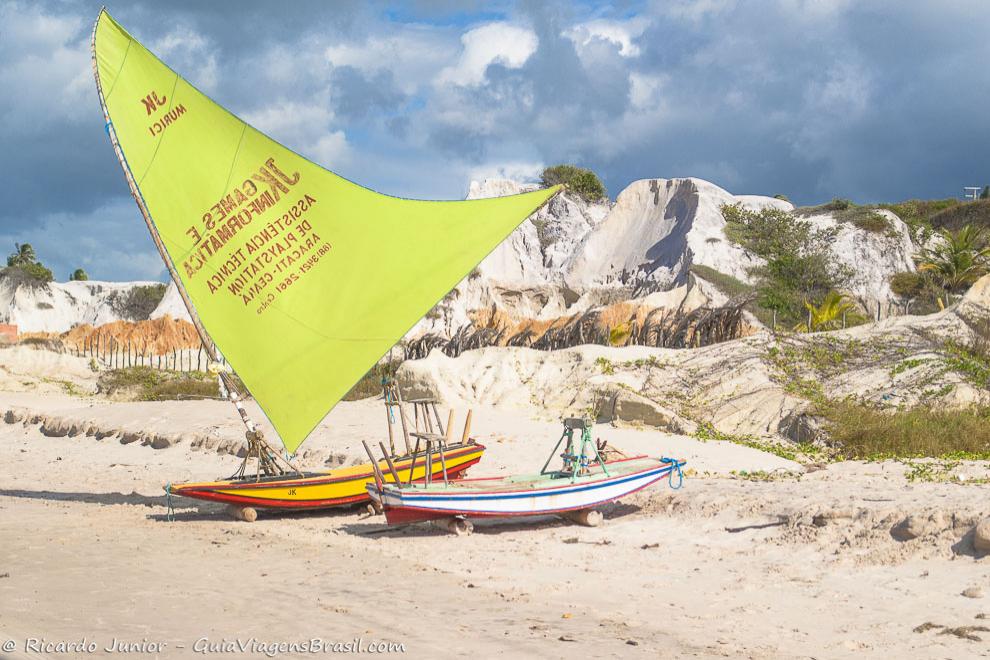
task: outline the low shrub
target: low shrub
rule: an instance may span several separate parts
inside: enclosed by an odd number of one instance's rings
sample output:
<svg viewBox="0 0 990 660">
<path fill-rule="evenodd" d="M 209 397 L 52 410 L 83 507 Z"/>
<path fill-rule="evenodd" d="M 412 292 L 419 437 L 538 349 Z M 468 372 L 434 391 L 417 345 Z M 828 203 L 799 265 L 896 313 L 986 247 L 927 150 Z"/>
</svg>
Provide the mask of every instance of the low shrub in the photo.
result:
<svg viewBox="0 0 990 660">
<path fill-rule="evenodd" d="M 97 385 L 98 393 L 126 400 L 147 401 L 156 401 L 210 398 L 219 398 L 219 392 L 216 377 L 208 373 L 198 371 L 184 372 L 161 370 L 146 366 L 137 366 L 105 371 L 100 375 Z"/>
<path fill-rule="evenodd" d="M 166 291 L 166 284 L 157 284 L 136 286 L 128 292 L 120 303 L 122 313 L 130 319 L 141 320 L 148 319 L 160 303 Z"/>
<path fill-rule="evenodd" d="M 398 361 L 378 363 L 370 370 L 344 395 L 343 400 L 350 401 L 365 399 L 383 395 L 383 378 L 393 378 L 402 362 Z"/>
<path fill-rule="evenodd" d="M 31 286 L 42 286 L 52 282 L 54 278 L 51 270 L 39 263 L 25 263 L 6 267 L 0 273 L 4 276 L 13 280 L 17 284 L 25 284 Z"/>
<path fill-rule="evenodd" d="M 825 419 L 825 429 L 833 443 L 839 447 L 845 457 L 852 459 L 946 457 L 970 458 L 978 460 L 990 460 L 990 407 L 981 407 L 953 410 L 942 407 L 920 406 L 908 410 L 886 411 L 866 403 L 852 400 L 821 402 L 815 405 L 815 413 Z"/>
<path fill-rule="evenodd" d="M 543 186 L 548 187 L 559 184 L 567 185 L 568 191 L 579 196 L 586 202 L 594 202 L 604 200 L 606 196 L 606 189 L 598 176 L 591 170 L 566 164 L 561 164 L 543 169 L 541 180 Z"/>
<path fill-rule="evenodd" d="M 869 213 L 855 217 L 851 221 L 853 225 L 865 231 L 880 234 L 890 234 L 893 230 L 893 226 L 888 218 L 882 214 L 875 211 L 870 211 Z"/>
<path fill-rule="evenodd" d="M 990 199 L 980 199 L 972 202 L 962 202 L 946 208 L 931 215 L 930 224 L 935 229 L 947 229 L 951 231 L 957 231 L 968 225 L 984 228 L 990 228 Z"/>
</svg>

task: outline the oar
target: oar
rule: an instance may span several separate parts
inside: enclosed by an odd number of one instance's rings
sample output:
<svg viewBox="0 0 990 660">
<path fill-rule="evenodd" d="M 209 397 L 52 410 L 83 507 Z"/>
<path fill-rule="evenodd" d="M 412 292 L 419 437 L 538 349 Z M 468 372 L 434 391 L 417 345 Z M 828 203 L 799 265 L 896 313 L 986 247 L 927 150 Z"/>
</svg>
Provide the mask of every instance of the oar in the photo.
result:
<svg viewBox="0 0 990 660">
<path fill-rule="evenodd" d="M 376 481 L 376 485 L 380 491 L 383 489 L 384 478 L 378 465 L 377 461 L 373 455 L 366 441 L 362 440 L 362 443 L 370 459 Z"/>
<path fill-rule="evenodd" d="M 461 443 L 465 444 L 468 442 L 471 426 L 473 410 L 469 409 L 463 430 L 462 435 Z"/>
<path fill-rule="evenodd" d="M 396 486 L 402 486 L 400 481 L 392 460 L 388 453 L 385 450 L 384 444 L 380 442 L 379 444 L 389 468 L 390 472 L 393 477 Z"/>
<path fill-rule="evenodd" d="M 416 462 L 420 444 L 420 439 L 421 438 L 417 437 L 415 448 L 412 454 L 412 461 L 409 474 L 408 485 L 412 486 L 411 485 L 413 479 Z"/>
<path fill-rule="evenodd" d="M 395 388 L 396 398 L 398 405 L 403 436 L 407 454 L 408 455 L 411 450 L 411 446 L 410 442 L 406 416 L 405 415 L 402 397 L 400 388 L 396 384 Z"/>
</svg>

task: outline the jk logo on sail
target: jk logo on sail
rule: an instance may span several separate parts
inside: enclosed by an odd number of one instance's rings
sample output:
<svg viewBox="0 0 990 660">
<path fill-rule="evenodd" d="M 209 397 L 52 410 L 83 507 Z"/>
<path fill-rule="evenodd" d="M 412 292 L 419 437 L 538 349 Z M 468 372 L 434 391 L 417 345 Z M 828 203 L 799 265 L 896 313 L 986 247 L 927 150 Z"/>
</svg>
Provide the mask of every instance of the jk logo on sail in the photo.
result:
<svg viewBox="0 0 990 660">
<path fill-rule="evenodd" d="M 169 110 L 166 106 L 167 97 L 163 96 L 160 97 L 156 91 L 153 91 L 141 100 L 149 116 L 159 110 L 165 109 L 165 112 L 154 120 L 148 127 L 149 134 L 153 137 L 159 135 L 170 125 L 187 111 L 183 104 L 179 104 Z"/>
<path fill-rule="evenodd" d="M 141 101 L 144 105 L 148 115 L 151 115 L 154 111 L 160 107 L 164 107 L 167 97 L 159 97 L 157 92 L 153 92 L 149 94 Z"/>
</svg>

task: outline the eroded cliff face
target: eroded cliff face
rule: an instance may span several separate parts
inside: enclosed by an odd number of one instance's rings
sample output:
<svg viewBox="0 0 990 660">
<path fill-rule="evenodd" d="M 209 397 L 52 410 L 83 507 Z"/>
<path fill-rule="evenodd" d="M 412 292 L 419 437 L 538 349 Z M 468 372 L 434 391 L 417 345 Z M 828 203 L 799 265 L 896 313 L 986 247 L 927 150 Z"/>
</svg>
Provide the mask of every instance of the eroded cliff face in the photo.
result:
<svg viewBox="0 0 990 660">
<path fill-rule="evenodd" d="M 569 416 L 594 413 L 600 420 L 650 426 L 674 432 L 693 432 L 701 420 L 723 433 L 807 441 L 817 437 L 813 401 L 801 395 L 803 383 L 814 382 L 824 397 L 838 401 L 851 397 L 885 409 L 910 408 L 919 404 L 955 409 L 990 402 L 986 388 L 943 350 L 948 341 L 963 345 L 985 339 L 985 325 L 990 315 L 990 274 L 976 283 L 961 300 L 941 313 L 924 316 L 900 316 L 835 332 L 774 335 L 767 330 L 739 339 L 691 349 L 586 345 L 551 351 L 517 347 L 491 347 L 466 352 L 455 358 L 434 350 L 427 358 L 404 362 L 397 376 L 408 398 L 429 396 L 452 406 L 493 405 L 522 410 L 528 414 Z"/>
<path fill-rule="evenodd" d="M 143 320 L 133 315 L 128 303 L 129 295 L 136 287 L 159 284 L 154 282 L 124 282 L 76 281 L 61 283 L 36 284 L 5 276 L 0 276 L 0 323 L 16 324 L 20 332 L 64 332 L 75 326 L 84 324 L 99 325 L 120 320 Z"/>
<path fill-rule="evenodd" d="M 544 321 L 594 310 L 626 300 L 649 305 L 649 295 L 700 285 L 689 276 L 692 264 L 705 266 L 748 283 L 751 269 L 762 260 L 726 238 L 722 205 L 739 204 L 752 211 L 772 207 L 787 211 L 794 210 L 789 202 L 769 197 L 732 194 L 706 180 L 686 179 L 651 179 L 634 182 L 620 193 L 615 203 L 589 203 L 564 193 L 525 222 L 409 334 L 410 338 L 429 333 L 448 335 L 476 319 L 481 312 L 518 322 L 527 320 Z M 869 232 L 824 213 L 807 219 L 822 227 L 838 226 L 838 234 L 832 248 L 837 262 L 849 266 L 854 273 L 847 290 L 872 315 L 879 304 L 885 317 L 898 305 L 888 280 L 893 273 L 915 269 L 911 257 L 915 250 L 906 226 L 892 212 L 882 211 L 892 227 L 885 233 Z M 469 199 L 522 192 L 532 187 L 503 179 L 471 184 Z M 703 299 L 693 298 L 686 312 L 699 306 L 721 304 L 725 297 L 706 285 Z M 668 296 L 662 302 L 681 309 L 684 297 Z"/>
</svg>

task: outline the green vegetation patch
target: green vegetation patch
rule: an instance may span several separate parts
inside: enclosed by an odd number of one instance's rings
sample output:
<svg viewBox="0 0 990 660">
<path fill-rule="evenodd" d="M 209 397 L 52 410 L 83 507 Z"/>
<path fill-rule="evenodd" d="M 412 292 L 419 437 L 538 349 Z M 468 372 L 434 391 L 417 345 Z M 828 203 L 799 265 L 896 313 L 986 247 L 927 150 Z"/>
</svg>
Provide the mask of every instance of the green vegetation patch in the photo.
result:
<svg viewBox="0 0 990 660">
<path fill-rule="evenodd" d="M 793 212 L 795 216 L 804 218 L 828 213 L 838 221 L 851 224 L 865 231 L 882 235 L 895 236 L 894 226 L 884 214 L 878 212 L 880 205 L 858 205 L 846 199 L 833 199 L 832 201 L 821 205 L 796 208 Z"/>
<path fill-rule="evenodd" d="M 935 229 L 947 229 L 951 231 L 957 231 L 968 225 L 972 225 L 986 229 L 990 229 L 990 199 L 980 199 L 970 202 L 961 202 L 934 213 L 930 218 L 930 224 Z"/>
<path fill-rule="evenodd" d="M 13 280 L 18 284 L 24 284 L 36 286 L 40 286 L 52 282 L 54 278 L 51 270 L 39 263 L 23 264 L 13 266 L 9 266 L 0 271 L 2 275 Z"/>
<path fill-rule="evenodd" d="M 803 463 L 820 460 L 825 456 L 825 450 L 809 443 L 782 443 L 766 441 L 751 435 L 738 435 L 725 433 L 718 430 L 709 422 L 700 422 L 693 437 L 704 442 L 711 441 L 723 441 L 745 446 L 781 457 L 785 459 Z"/>
<path fill-rule="evenodd" d="M 146 366 L 137 366 L 105 371 L 98 377 L 97 393 L 123 400 L 144 401 L 156 401 L 213 398 L 219 398 L 219 391 L 216 377 L 208 373 L 199 371 L 184 372 L 161 370 Z"/>
<path fill-rule="evenodd" d="M 919 458 L 928 457 L 967 460 L 990 460 L 990 407 L 976 407 L 956 410 L 933 406 L 919 406 L 905 410 L 882 410 L 870 404 L 853 400 L 819 402 L 815 407 L 815 414 L 824 419 L 825 429 L 833 443 L 840 447 L 847 458 L 873 460 L 889 458 Z"/>
<path fill-rule="evenodd" d="M 393 378 L 402 362 L 396 361 L 379 363 L 366 373 L 343 397 L 343 401 L 354 401 L 383 395 L 383 378 Z"/>
<path fill-rule="evenodd" d="M 607 196 L 606 188 L 597 175 L 591 170 L 567 164 L 561 164 L 544 169 L 541 175 L 541 184 L 546 187 L 561 184 L 565 185 L 570 193 L 577 195 L 587 202 L 593 202 L 605 200 Z"/>
<path fill-rule="evenodd" d="M 29 244 L 15 244 L 15 251 L 7 257 L 7 267 L 0 271 L 0 275 L 13 279 L 17 284 L 26 284 L 30 286 L 43 286 L 54 280 L 51 270 L 46 267 L 38 260 L 33 247 Z"/>
<path fill-rule="evenodd" d="M 123 314 L 132 319 L 147 320 L 161 302 L 166 292 L 166 285 L 161 283 L 138 286 L 131 289 L 118 304 Z"/>
<path fill-rule="evenodd" d="M 760 322 L 769 328 L 773 323 L 773 311 L 762 307 L 756 302 L 755 297 L 757 290 L 756 286 L 747 283 L 727 274 L 710 267 L 694 263 L 689 269 L 693 274 L 711 284 L 722 293 L 730 298 L 742 298 L 753 295 L 754 299 L 743 307 L 755 316 Z"/>
<path fill-rule="evenodd" d="M 806 314 L 805 302 L 823 300 L 830 291 L 841 289 L 850 279 L 852 272 L 848 267 L 837 262 L 830 248 L 838 233 L 838 227 L 817 228 L 810 222 L 785 211 L 769 207 L 756 212 L 736 205 L 722 205 L 721 210 L 726 222 L 724 230 L 727 238 L 762 258 L 766 263 L 751 268 L 750 272 L 756 280 L 757 302 L 760 307 L 778 312 L 778 322 L 788 327 L 803 321 Z"/>
<path fill-rule="evenodd" d="M 608 359 L 604 357 L 598 357 L 595 361 L 595 363 L 599 368 L 602 374 L 607 375 L 613 375 L 615 372 L 615 367 L 613 363 Z"/>
<path fill-rule="evenodd" d="M 730 298 L 741 297 L 752 293 L 756 290 L 755 286 L 746 283 L 730 275 L 704 265 L 694 264 L 690 268 L 691 272 L 715 286 L 721 292 Z"/>
</svg>

